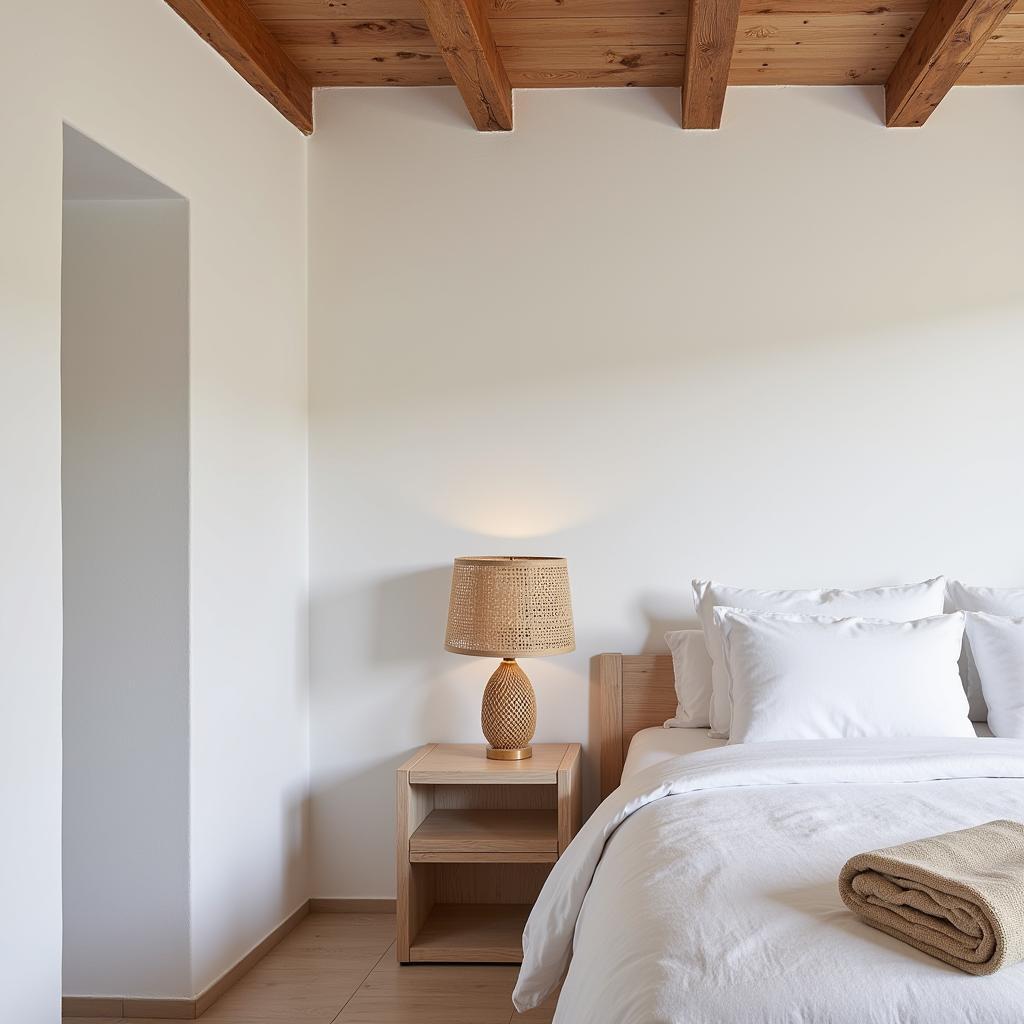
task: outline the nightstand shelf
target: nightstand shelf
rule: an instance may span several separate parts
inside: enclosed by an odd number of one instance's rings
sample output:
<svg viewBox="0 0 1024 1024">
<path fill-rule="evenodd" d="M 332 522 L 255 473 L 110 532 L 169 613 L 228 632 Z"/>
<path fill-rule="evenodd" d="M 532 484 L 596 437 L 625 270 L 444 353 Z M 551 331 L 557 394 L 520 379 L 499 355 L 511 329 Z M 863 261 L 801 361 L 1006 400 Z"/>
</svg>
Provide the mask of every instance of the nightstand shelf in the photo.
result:
<svg viewBox="0 0 1024 1024">
<path fill-rule="evenodd" d="M 532 904 L 467 904 L 435 904 L 417 935 L 411 950 L 411 961 L 416 962 L 465 962 L 520 963 L 522 959 L 521 938 Z"/>
<path fill-rule="evenodd" d="M 434 809 L 410 837 L 409 860 L 417 863 L 554 863 L 558 856 L 558 824 L 557 810 L 440 809 Z"/>
<path fill-rule="evenodd" d="M 397 771 L 398 936 L 397 955 L 400 962 L 522 962 L 521 936 L 528 914 L 551 868 L 581 826 L 580 748 L 579 744 L 537 744 L 532 758 L 521 761 L 488 761 L 482 744 L 433 744 L 421 749 Z"/>
</svg>

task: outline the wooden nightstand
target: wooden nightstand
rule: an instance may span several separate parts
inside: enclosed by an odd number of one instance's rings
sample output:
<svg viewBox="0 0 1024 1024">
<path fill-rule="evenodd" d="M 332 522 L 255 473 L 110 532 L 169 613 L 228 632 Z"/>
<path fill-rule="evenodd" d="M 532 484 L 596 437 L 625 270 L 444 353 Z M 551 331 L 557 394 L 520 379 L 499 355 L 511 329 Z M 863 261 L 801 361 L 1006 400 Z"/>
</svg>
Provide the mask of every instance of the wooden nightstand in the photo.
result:
<svg viewBox="0 0 1024 1024">
<path fill-rule="evenodd" d="M 581 825 L 581 747 L 577 743 L 534 744 L 532 758 L 519 761 L 487 760 L 483 744 L 432 744 L 425 746 L 397 770 L 397 902 L 398 924 L 397 954 L 399 962 L 522 962 L 521 936 L 527 916 L 546 877 Z"/>
</svg>

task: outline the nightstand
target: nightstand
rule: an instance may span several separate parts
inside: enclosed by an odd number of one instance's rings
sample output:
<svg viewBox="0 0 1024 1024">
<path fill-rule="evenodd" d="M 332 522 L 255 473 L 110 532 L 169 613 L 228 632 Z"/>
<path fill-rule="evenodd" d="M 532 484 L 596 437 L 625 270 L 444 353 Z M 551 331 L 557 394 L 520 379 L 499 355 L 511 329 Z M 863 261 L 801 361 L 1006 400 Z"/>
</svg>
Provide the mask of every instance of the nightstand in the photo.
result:
<svg viewBox="0 0 1024 1024">
<path fill-rule="evenodd" d="M 397 954 L 399 962 L 522 962 L 521 936 L 528 914 L 549 871 L 581 826 L 581 749 L 578 743 L 534 744 L 532 758 L 516 761 L 488 760 L 483 744 L 431 744 L 422 748 L 397 770 Z"/>
</svg>

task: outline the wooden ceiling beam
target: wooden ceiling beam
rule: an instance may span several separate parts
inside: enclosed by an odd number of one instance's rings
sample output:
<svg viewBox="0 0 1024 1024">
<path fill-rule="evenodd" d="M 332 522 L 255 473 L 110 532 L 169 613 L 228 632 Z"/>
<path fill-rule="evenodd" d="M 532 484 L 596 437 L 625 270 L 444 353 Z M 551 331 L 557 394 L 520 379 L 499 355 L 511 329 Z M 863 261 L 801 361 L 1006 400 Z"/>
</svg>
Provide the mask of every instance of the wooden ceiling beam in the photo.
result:
<svg viewBox="0 0 1024 1024">
<path fill-rule="evenodd" d="M 451 76 L 459 90 L 477 128 L 482 131 L 507 131 L 513 128 L 512 92 L 510 83 L 493 38 L 488 21 L 480 0 L 422 0 L 425 20 Z"/>
<path fill-rule="evenodd" d="M 165 0 L 168 4 L 238 72 L 243 78 L 307 136 L 313 132 L 312 86 L 294 64 L 268 29 L 258 20 L 244 0 Z"/>
<path fill-rule="evenodd" d="M 688 20 L 682 98 L 682 126 L 686 129 L 716 129 L 720 127 L 731 62 L 735 45 L 740 5 L 740 0 L 691 0 Z"/>
<path fill-rule="evenodd" d="M 1015 0 L 933 0 L 901 55 L 887 81 L 885 89 L 886 125 L 890 127 L 917 127 L 922 125 L 986 43 L 1015 4 Z"/>
</svg>

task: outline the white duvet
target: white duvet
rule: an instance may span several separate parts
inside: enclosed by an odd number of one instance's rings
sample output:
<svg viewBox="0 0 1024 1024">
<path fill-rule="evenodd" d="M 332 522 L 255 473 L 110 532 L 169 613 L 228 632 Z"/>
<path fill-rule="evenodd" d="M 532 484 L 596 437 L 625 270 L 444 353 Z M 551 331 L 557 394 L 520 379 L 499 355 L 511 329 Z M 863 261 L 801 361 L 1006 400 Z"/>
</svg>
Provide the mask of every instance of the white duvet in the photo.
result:
<svg viewBox="0 0 1024 1024">
<path fill-rule="evenodd" d="M 674 758 L 631 777 L 597 809 L 551 872 L 524 933 L 524 960 L 513 998 L 519 1010 L 536 1005 L 557 986 L 568 966 L 554 1024 L 681 1024 L 745 1022 L 814 1022 L 818 1024 L 942 1024 L 950 1022 L 1024 1023 L 1024 963 L 983 978 L 967 975 L 861 923 L 841 903 L 837 888 L 838 871 L 852 854 L 999 818 L 1024 819 L 1024 741 L 993 739 L 893 739 L 783 742 L 730 746 Z"/>
</svg>

